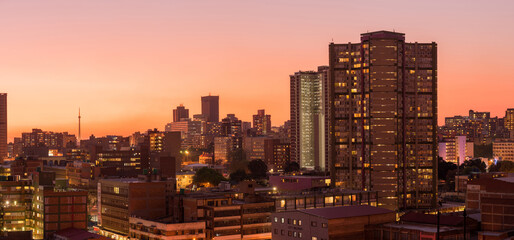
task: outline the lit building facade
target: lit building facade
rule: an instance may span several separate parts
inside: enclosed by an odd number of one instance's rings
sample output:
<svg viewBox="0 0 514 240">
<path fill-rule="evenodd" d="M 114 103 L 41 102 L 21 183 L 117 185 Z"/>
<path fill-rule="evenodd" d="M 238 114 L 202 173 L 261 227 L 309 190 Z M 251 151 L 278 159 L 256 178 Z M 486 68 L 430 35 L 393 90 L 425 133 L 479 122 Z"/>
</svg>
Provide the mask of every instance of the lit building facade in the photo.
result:
<svg viewBox="0 0 514 240">
<path fill-rule="evenodd" d="M 439 157 L 443 158 L 444 161 L 451 162 L 457 165 L 462 164 L 465 160 L 472 159 L 474 155 L 474 142 L 468 142 L 466 136 L 455 136 L 457 137 L 444 139 L 441 141 L 439 141 Z"/>
<path fill-rule="evenodd" d="M 2 176 L 0 179 L 0 228 L 3 231 L 23 231 L 32 229 L 29 222 L 31 213 L 30 211 L 31 207 L 33 190 L 32 181 L 28 179 L 22 179 L 18 176 Z"/>
<path fill-rule="evenodd" d="M 405 43 L 405 34 L 393 32 L 380 31 L 362 34 L 360 43 L 329 44 L 329 78 L 333 87 L 331 91 L 333 105 L 331 118 L 333 134 L 331 140 L 334 155 L 331 167 L 332 182 L 335 186 L 344 188 L 377 191 L 379 195 L 379 205 L 391 209 L 398 209 L 432 207 L 436 205 L 437 155 L 437 43 Z"/>
<path fill-rule="evenodd" d="M 508 130 L 510 134 L 510 138 L 514 138 L 514 108 L 511 108 L 507 109 L 505 114 L 504 121 L 504 125 L 507 130 L 508 128 Z"/>
<path fill-rule="evenodd" d="M 329 145 L 324 141 L 326 140 L 325 121 L 327 109 L 323 105 L 324 90 L 323 77 L 322 73 L 311 71 L 305 72 L 298 72 L 290 76 L 290 100 L 291 134 L 291 161 L 298 162 L 301 168 L 314 169 L 324 171 L 328 170 L 328 158 L 325 156 Z"/>
<path fill-rule="evenodd" d="M 260 110 L 259 109 L 257 115 L 253 115 L 253 127 L 256 131 L 256 135 L 265 135 L 271 133 L 271 115 L 266 115 L 264 109 Z"/>
<path fill-rule="evenodd" d="M 508 139 L 504 139 L 502 140 L 498 140 L 493 142 L 493 156 L 496 160 L 503 161 L 510 161 L 514 162 L 514 140 Z"/>
</svg>

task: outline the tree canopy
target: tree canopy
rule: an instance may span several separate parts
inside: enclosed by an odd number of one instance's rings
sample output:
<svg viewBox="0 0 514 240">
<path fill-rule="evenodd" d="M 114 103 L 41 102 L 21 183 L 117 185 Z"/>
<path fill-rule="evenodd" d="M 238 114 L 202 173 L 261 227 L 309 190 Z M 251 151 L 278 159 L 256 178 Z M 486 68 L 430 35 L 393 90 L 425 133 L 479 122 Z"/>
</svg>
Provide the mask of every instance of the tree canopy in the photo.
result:
<svg viewBox="0 0 514 240">
<path fill-rule="evenodd" d="M 438 179 L 443 180 L 445 180 L 446 179 L 448 174 L 451 170 L 455 170 L 457 169 L 457 165 L 453 163 L 445 161 L 440 157 L 437 159 L 439 160 L 438 169 Z"/>
<path fill-rule="evenodd" d="M 236 150 L 230 152 L 228 156 L 229 166 L 229 168 L 231 172 L 235 172 L 239 170 L 243 170 L 244 171 L 246 170 L 248 166 L 248 162 L 246 159 L 246 154 L 244 150 L 242 149 L 234 149 Z"/>
<path fill-rule="evenodd" d="M 243 170 L 238 170 L 236 171 L 231 173 L 229 177 L 229 179 L 232 184 L 236 184 L 240 182 L 248 179 L 249 178 L 245 171 Z"/>
<path fill-rule="evenodd" d="M 255 179 L 262 179 L 266 178 L 268 169 L 266 163 L 265 164 L 263 160 L 257 159 L 249 162 L 248 167 L 249 170 L 252 178 Z"/>
<path fill-rule="evenodd" d="M 285 164 L 284 168 L 284 172 L 287 173 L 296 172 L 300 170 L 300 166 L 299 165 L 297 162 L 289 162 Z"/>
<path fill-rule="evenodd" d="M 492 164 L 489 168 L 489 172 L 503 172 L 514 173 L 514 162 L 508 161 L 499 161 L 495 164 Z"/>
<path fill-rule="evenodd" d="M 193 178 L 193 183 L 197 184 L 208 183 L 215 186 L 219 184 L 222 181 L 226 180 L 220 173 L 211 168 L 205 167 L 203 167 L 197 171 Z"/>
</svg>

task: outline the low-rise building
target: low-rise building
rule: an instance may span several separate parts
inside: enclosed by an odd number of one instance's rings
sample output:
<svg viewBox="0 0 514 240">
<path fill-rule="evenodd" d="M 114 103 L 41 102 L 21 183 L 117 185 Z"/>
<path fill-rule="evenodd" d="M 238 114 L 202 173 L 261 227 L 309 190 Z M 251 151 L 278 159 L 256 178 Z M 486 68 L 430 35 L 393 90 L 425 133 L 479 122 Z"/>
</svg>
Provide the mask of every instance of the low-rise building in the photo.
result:
<svg viewBox="0 0 514 240">
<path fill-rule="evenodd" d="M 52 186 L 45 186 L 41 185 L 35 188 L 32 203 L 32 226 L 34 239 L 48 239 L 51 235 L 57 231 L 70 228 L 73 228 L 86 230 L 88 222 L 87 213 L 87 191 L 68 189 L 56 189 Z"/>
<path fill-rule="evenodd" d="M 481 220 L 482 232 L 479 233 L 479 239 L 503 239 L 510 234 L 514 234 L 514 177 L 506 177 L 504 178 L 480 178 L 469 181 L 467 187 L 466 204 L 468 209 L 479 209 L 481 213 Z"/>
<path fill-rule="evenodd" d="M 325 208 L 308 209 L 280 212 L 272 214 L 272 232 L 273 239 L 310 239 L 317 240 L 340 239 L 364 239 L 365 233 L 365 226 L 372 224 L 380 224 L 396 221 L 396 212 L 387 209 L 362 205 L 362 206 L 329 207 Z"/>
<path fill-rule="evenodd" d="M 374 225 L 367 225 L 366 230 L 365 239 L 370 240 L 417 240 L 421 239 L 426 240 L 447 240 L 470 239 L 470 233 L 477 229 L 478 223 L 474 220 L 470 218 L 465 218 L 461 216 L 444 215 L 440 215 L 439 220 L 439 235 L 438 237 L 437 215 L 426 214 L 413 212 L 409 212 L 401 217 L 400 221 Z M 464 238 L 464 221 L 466 221 L 466 238 Z"/>
<path fill-rule="evenodd" d="M 330 184 L 330 176 L 314 176 L 292 175 L 273 175 L 269 177 L 270 186 L 275 187 L 278 191 L 287 192 L 299 192 L 307 190 L 327 188 Z"/>
<path fill-rule="evenodd" d="M 167 216 L 171 214 L 170 201 L 175 188 L 175 181 L 151 181 L 149 176 L 141 176 L 141 178 L 102 179 L 98 182 L 98 217 L 100 228 L 100 234 L 109 237 L 119 239 L 128 239 L 129 231 L 129 217 L 135 215 L 140 216 L 145 218 L 154 219 Z"/>
<path fill-rule="evenodd" d="M 166 218 L 154 220 L 149 220 L 135 216 L 129 218 L 130 226 L 130 239 L 137 240 L 141 239 L 164 240 L 204 240 L 206 236 L 205 221 L 183 222 L 176 223 L 170 218 Z"/>
</svg>

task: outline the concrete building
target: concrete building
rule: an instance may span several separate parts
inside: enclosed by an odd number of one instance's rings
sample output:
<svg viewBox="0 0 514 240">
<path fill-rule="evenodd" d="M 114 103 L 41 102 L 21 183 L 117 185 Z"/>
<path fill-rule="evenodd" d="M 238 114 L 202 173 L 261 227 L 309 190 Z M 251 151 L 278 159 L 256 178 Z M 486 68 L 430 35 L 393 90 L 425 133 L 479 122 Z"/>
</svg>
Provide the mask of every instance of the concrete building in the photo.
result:
<svg viewBox="0 0 514 240">
<path fill-rule="evenodd" d="M 271 133 L 271 115 L 266 115 L 264 109 L 260 110 L 259 109 L 257 115 L 253 115 L 253 127 L 256 131 L 256 135 L 260 136 L 261 135 L 266 135 L 270 133 Z"/>
<path fill-rule="evenodd" d="M 446 138 L 439 142 L 439 157 L 442 157 L 444 161 L 451 162 L 459 166 L 465 161 L 474 158 L 474 143 L 466 140 L 466 136 L 457 136 L 454 138 Z"/>
<path fill-rule="evenodd" d="M 340 188 L 379 191 L 379 205 L 391 209 L 423 208 L 436 207 L 437 176 L 437 43 L 406 43 L 404 33 L 380 31 L 361 34 L 361 43 L 329 44 L 329 78 L 333 87 L 331 97 L 333 104 L 331 119 L 333 132 L 331 141 L 334 155 L 330 170 L 333 185 Z"/>
<path fill-rule="evenodd" d="M 372 224 L 379 224 L 396 221 L 396 212 L 382 208 L 367 206 L 345 206 L 343 207 L 332 207 L 279 212 L 272 214 L 272 223 L 273 239 L 281 240 L 282 239 L 310 239 L 315 240 L 344 239 L 364 239 L 365 235 L 365 226 Z"/>
<path fill-rule="evenodd" d="M 181 103 L 179 107 L 178 105 L 177 108 L 173 110 L 173 122 L 178 122 L 183 120 L 181 119 L 188 119 L 189 117 L 189 109 L 186 109 Z"/>
<path fill-rule="evenodd" d="M 323 171 L 328 171 L 328 157 L 327 159 L 328 145 L 326 136 L 325 120 L 328 111 L 323 103 L 324 93 L 323 74 L 318 72 L 310 71 L 305 72 L 298 72 L 290 76 L 290 104 L 291 126 L 291 161 L 298 162 L 301 168 L 312 169 Z"/>
<path fill-rule="evenodd" d="M 500 140 L 497 140 L 493 142 L 493 156 L 495 160 L 500 161 L 514 161 L 514 139 L 504 139 Z"/>
<path fill-rule="evenodd" d="M 266 152 L 272 151 L 272 156 L 266 156 L 265 160 L 267 165 L 268 165 L 268 169 L 273 169 L 273 171 L 283 171 L 286 164 L 290 162 L 290 143 L 284 143 L 279 140 L 281 139 L 269 139 L 265 141 Z"/>
<path fill-rule="evenodd" d="M 210 96 L 203 96 L 201 97 L 202 115 L 205 116 L 207 122 L 219 122 L 219 96 L 214 96 L 208 95 Z"/>
<path fill-rule="evenodd" d="M 167 182 L 165 181 L 150 181 L 148 175 L 140 178 L 101 179 L 98 184 L 98 214 L 100 234 L 109 237 L 119 239 L 127 239 L 130 232 L 129 217 L 135 215 L 143 218 L 154 219 L 167 216 L 171 214 L 171 195 L 175 190 L 175 185 L 174 181 Z"/>
<path fill-rule="evenodd" d="M 7 93 L 0 93 L 0 163 L 4 161 L 2 160 L 7 157 L 7 127 Z"/>
<path fill-rule="evenodd" d="M 270 138 L 264 136 L 261 136 L 257 137 L 244 137 L 243 140 L 243 148 L 246 152 L 247 156 L 246 155 L 248 161 L 260 159 L 266 162 L 266 146 L 265 142 Z M 270 154 L 268 151 L 268 155 Z"/>
</svg>

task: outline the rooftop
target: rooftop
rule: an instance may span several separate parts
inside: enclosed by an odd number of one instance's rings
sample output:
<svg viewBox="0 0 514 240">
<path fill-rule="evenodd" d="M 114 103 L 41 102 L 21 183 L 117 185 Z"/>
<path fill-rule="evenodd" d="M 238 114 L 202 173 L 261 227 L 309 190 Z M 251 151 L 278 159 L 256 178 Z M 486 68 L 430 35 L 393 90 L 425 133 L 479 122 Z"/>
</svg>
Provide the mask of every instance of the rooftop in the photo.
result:
<svg viewBox="0 0 514 240">
<path fill-rule="evenodd" d="M 365 205 L 359 205 L 355 206 L 349 206 L 335 207 L 319 208 L 313 209 L 297 210 L 297 211 L 327 219 L 331 219 L 344 218 L 364 216 L 381 214 L 392 213 L 394 212 L 387 209 L 376 207 L 369 206 Z"/>
<path fill-rule="evenodd" d="M 68 229 L 58 231 L 54 234 L 70 239 L 77 240 L 91 240 L 95 239 L 100 240 L 108 240 L 112 239 L 96 234 L 88 232 L 84 230 L 72 228 L 68 228 Z"/>
</svg>

